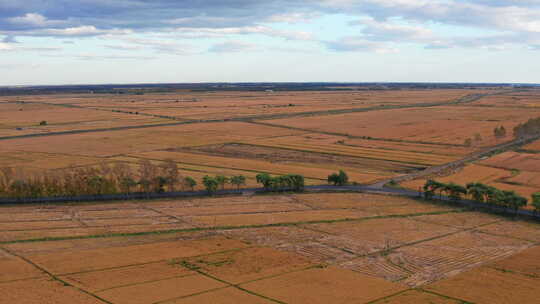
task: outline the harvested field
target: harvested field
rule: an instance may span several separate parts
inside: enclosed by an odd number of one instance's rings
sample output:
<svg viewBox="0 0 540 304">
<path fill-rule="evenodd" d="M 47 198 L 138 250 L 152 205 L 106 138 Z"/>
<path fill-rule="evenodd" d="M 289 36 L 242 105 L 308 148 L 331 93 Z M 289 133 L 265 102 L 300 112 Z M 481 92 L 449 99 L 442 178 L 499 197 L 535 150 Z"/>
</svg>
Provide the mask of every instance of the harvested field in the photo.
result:
<svg viewBox="0 0 540 304">
<path fill-rule="evenodd" d="M 246 247 L 246 244 L 238 241 L 221 238 L 212 238 L 205 240 L 198 240 L 178 242 L 167 242 L 100 249 L 95 249 L 83 250 L 75 252 L 58 252 L 54 255 L 48 254 L 37 254 L 30 257 L 33 262 L 47 269 L 53 274 L 62 275 L 92 271 L 96 270 L 156 262 L 185 257 L 194 256 L 234 249 Z"/>
<path fill-rule="evenodd" d="M 254 173 L 259 172 L 266 172 L 270 174 L 287 174 L 291 173 L 298 174 L 302 174 L 307 178 L 314 179 L 318 179 L 320 184 L 321 180 L 325 180 L 329 174 L 336 171 L 339 166 L 333 167 L 332 166 L 319 168 L 315 167 L 311 164 L 303 163 L 277 163 L 265 160 L 251 159 L 242 159 L 192 153 L 168 151 L 157 151 L 137 154 L 130 154 L 130 156 L 142 159 L 160 160 L 161 159 L 171 159 L 178 162 L 182 165 L 184 164 L 204 166 L 220 168 L 226 168 Z M 364 174 L 355 175 L 351 172 L 351 178 L 360 178 L 359 182 L 369 182 L 375 180 L 381 176 Z"/>
<path fill-rule="evenodd" d="M 441 304 L 462 304 L 463 302 L 459 300 L 446 297 L 422 291 L 416 290 L 410 290 L 388 298 L 383 299 L 372 303 L 377 304 L 416 304 L 420 303 Z"/>
<path fill-rule="evenodd" d="M 3 142 L 0 152 L 7 152 L 20 151 L 49 153 L 70 154 L 86 156 L 109 156 L 121 154 L 151 151 L 175 147 L 207 145 L 239 140 L 249 140 L 261 137 L 276 136 L 283 136 L 301 133 L 297 131 L 263 126 L 254 126 L 239 122 L 225 122 L 221 123 L 204 123 L 152 128 L 139 130 L 125 130 L 78 134 L 47 137 L 12 139 Z M 229 134 L 225 138 L 223 134 Z"/>
<path fill-rule="evenodd" d="M 265 225 L 283 223 L 293 223 L 300 222 L 319 221 L 351 219 L 356 219 L 369 216 L 369 214 L 360 211 L 342 210 L 313 210 L 311 211 L 302 211 L 278 212 L 259 214 L 227 215 L 199 216 L 192 216 L 188 218 L 189 222 L 197 226 L 208 227 L 227 227 L 236 226 L 259 225 Z"/>
<path fill-rule="evenodd" d="M 307 228 L 323 232 L 329 234 L 334 237 L 327 240 L 334 246 L 344 248 L 356 254 L 363 255 L 396 247 L 455 232 L 453 228 L 415 221 L 403 218 L 386 219 L 362 221 L 354 223 L 342 223 L 320 224 L 311 225 Z"/>
<path fill-rule="evenodd" d="M 507 94 L 498 96 L 492 96 L 486 97 L 479 101 L 474 103 L 474 105 L 479 106 L 489 106 L 509 108 L 524 108 L 522 107 L 531 108 L 536 108 L 539 106 L 540 96 L 537 92 L 531 91 L 528 92 Z"/>
<path fill-rule="evenodd" d="M 368 168 L 373 169 L 391 168 L 397 171 L 406 171 L 417 169 L 421 166 L 390 161 L 391 160 L 399 161 L 399 158 L 387 152 L 384 157 L 380 151 L 375 151 L 380 158 L 387 157 L 388 161 L 378 160 L 367 161 L 365 160 L 378 157 L 367 154 L 363 155 L 359 153 L 353 156 L 340 155 L 339 152 L 335 154 L 329 151 L 321 153 L 316 151 L 303 151 L 299 149 L 288 148 L 288 149 L 261 146 L 259 145 L 237 144 L 227 144 L 197 147 L 189 150 L 216 155 L 220 155 L 237 158 L 258 159 L 263 159 L 275 163 L 298 163 L 307 162 L 313 164 L 330 164 L 350 168 Z M 415 155 L 410 158 L 417 162 L 418 160 Z"/>
<path fill-rule="evenodd" d="M 540 255 L 540 247 L 537 246 L 532 248 L 528 249 L 509 258 L 502 260 L 496 262 L 489 265 L 492 268 L 504 271 L 516 273 L 536 278 L 540 278 L 540 266 L 538 262 Z"/>
<path fill-rule="evenodd" d="M 317 268 L 287 274 L 274 278 L 267 279 L 241 285 L 245 289 L 261 294 L 269 296 L 275 299 L 289 303 L 365 303 L 400 291 L 406 289 L 404 286 L 388 282 L 381 279 L 371 277 L 345 270 L 333 267 Z"/>
<path fill-rule="evenodd" d="M 512 169 L 536 172 L 540 172 L 540 155 L 535 154 L 512 152 L 505 152 L 497 155 L 481 162 L 481 164 L 494 167 L 507 169 L 511 170 Z"/>
<path fill-rule="evenodd" d="M 452 182 L 464 185 L 471 182 L 479 182 L 493 186 L 500 189 L 514 191 L 527 198 L 530 198 L 531 194 L 537 192 L 540 185 L 540 157 L 535 154 L 512 152 L 505 152 L 484 160 L 468 165 L 453 172 L 449 176 L 447 172 L 441 174 L 441 176 L 430 176 L 429 178 L 446 183 Z M 426 179 L 416 179 L 418 180 L 409 181 L 402 183 L 403 186 L 415 190 L 424 185 Z"/>
<path fill-rule="evenodd" d="M 313 265 L 308 259 L 298 255 L 274 250 L 275 249 L 255 247 L 210 255 L 182 260 L 180 263 L 186 263 L 191 267 L 224 281 L 234 284 L 239 284 L 247 282 L 275 276 L 286 273 L 305 269 Z"/>
<path fill-rule="evenodd" d="M 66 286 L 60 282 L 49 279 L 34 279 L 30 280 L 26 280 L 9 282 L 0 284 L 0 294 L 2 294 L 2 302 L 8 303 L 42 304 L 45 300 L 47 303 L 70 304 L 74 303 L 87 304 L 101 304 L 103 302 L 90 295 L 81 292 L 72 287 Z"/>
<path fill-rule="evenodd" d="M 172 304 L 198 304 L 202 303 L 225 304 L 250 303 L 251 304 L 265 304 L 276 303 L 266 299 L 240 290 L 234 287 L 226 288 L 207 292 L 189 297 L 186 297 L 168 302 Z"/>
<path fill-rule="evenodd" d="M 540 290 L 539 284 L 539 280 L 518 274 L 504 272 L 484 267 L 457 275 L 452 278 L 435 283 L 426 287 L 427 290 L 457 298 L 473 303 L 491 303 L 495 304 L 518 303 L 535 303 L 537 300 L 537 295 Z"/>
<path fill-rule="evenodd" d="M 372 164 L 372 170 L 376 169 L 380 170 L 390 166 L 401 166 L 418 167 L 441 164 L 455 160 L 457 155 L 464 154 L 472 148 L 451 147 L 447 147 L 443 150 L 440 146 L 435 145 L 402 143 L 395 143 L 379 140 L 371 140 L 353 139 L 343 136 L 335 136 L 320 134 L 309 133 L 301 135 L 272 138 L 267 138 L 252 140 L 243 144 L 251 146 L 255 146 L 268 149 L 272 148 L 277 149 L 285 149 L 289 150 L 289 154 L 293 152 L 308 152 L 325 154 L 335 156 L 340 156 L 339 160 L 345 160 L 349 157 L 363 158 L 372 162 L 366 162 L 367 165 Z"/>
<path fill-rule="evenodd" d="M 12 256 L 4 253 L 0 250 L 0 268 L 3 270 L 0 274 L 0 284 L 2 283 L 21 280 L 39 278 L 45 277 L 45 274 L 43 272 L 29 264 L 25 261 L 17 257 Z"/>
<path fill-rule="evenodd" d="M 359 91 L 341 92 L 337 91 L 299 92 L 204 92 L 156 93 L 141 95 L 130 95 L 76 94 L 31 96 L 32 101 L 37 102 L 72 106 L 66 109 L 80 109 L 73 106 L 88 110 L 123 111 L 124 115 L 137 117 L 134 112 L 144 115 L 151 115 L 171 117 L 186 119 L 228 119 L 238 117 L 296 112 L 322 111 L 336 109 L 362 108 L 366 107 L 430 103 L 440 103 L 454 100 L 472 93 L 481 93 L 481 90 L 445 90 L 441 89 L 436 92 L 429 90 L 386 91 Z M 47 105 L 27 103 L 23 104 L 12 104 L 15 111 L 22 107 L 52 107 Z M 23 101 L 27 98 L 4 97 L 9 102 Z"/>
<path fill-rule="evenodd" d="M 521 221 L 517 222 L 510 222 L 506 221 L 502 222 L 480 228 L 479 231 L 485 232 L 490 234 L 504 236 L 518 239 L 527 240 L 533 242 L 540 242 L 540 226 L 538 223 Z"/>
<path fill-rule="evenodd" d="M 172 264 L 164 262 L 158 262 L 156 263 L 144 264 L 110 269 L 76 273 L 62 276 L 61 278 L 73 285 L 91 292 L 101 292 L 110 289 L 126 286 L 142 284 L 148 282 L 176 278 L 191 276 L 196 273 L 185 268 Z M 102 279 L 107 277 L 107 281 Z"/>
<path fill-rule="evenodd" d="M 483 139 L 478 145 L 485 146 L 493 145 L 501 142 L 493 137 L 493 129 L 503 123 L 509 131 L 516 125 L 526 121 L 530 118 L 540 117 L 540 111 L 528 109 L 516 109 L 510 112 L 506 109 L 488 108 L 476 110 L 462 106 L 452 106 L 450 107 L 422 108 L 394 109 L 361 113 L 355 113 L 316 117 L 285 119 L 280 119 L 268 121 L 272 124 L 323 132 L 332 132 L 357 136 L 364 136 L 379 139 L 386 139 L 443 144 L 462 145 L 467 138 L 473 138 L 477 132 Z"/>
<path fill-rule="evenodd" d="M 414 217 L 414 220 L 452 227 L 459 228 L 470 228 L 474 227 L 483 226 L 487 224 L 496 223 L 502 222 L 502 226 L 508 223 L 508 222 L 504 220 L 493 215 L 477 212 L 465 212 L 461 213 L 455 213 L 436 215 L 429 215 Z"/>
<path fill-rule="evenodd" d="M 13 215 L 1 224 L 24 229 L 19 231 L 2 231 L 3 242 L 0 246 L 0 267 L 5 270 L 0 276 L 0 291 L 16 295 L 25 303 L 38 303 L 42 297 L 50 298 L 53 303 L 86 303 L 87 299 L 115 303 L 193 303 L 198 301 L 214 303 L 316 303 L 343 302 L 366 303 L 372 301 L 376 303 L 454 303 L 453 299 L 472 301 L 478 291 L 458 295 L 462 283 L 452 283 L 470 270 L 485 269 L 506 275 L 518 275 L 535 281 L 537 251 L 533 245 L 540 232 L 539 225 L 505 220 L 495 216 L 424 203 L 409 198 L 361 193 L 322 193 L 311 194 L 219 197 L 198 199 L 139 201 L 106 204 L 60 204 L 42 208 L 34 206 L 6 206 L 3 213 Z M 81 223 L 78 227 L 55 228 L 54 224 L 62 225 L 68 222 Z M 60 290 L 47 272 L 64 282 Z M 246 225 L 262 225 L 258 228 L 241 228 Z M 189 221 L 205 227 L 194 229 Z M 355 221 L 341 221 L 350 216 L 356 217 Z M 44 237 L 57 237 L 61 239 L 37 240 Z M 215 226 L 239 226 L 235 228 L 220 228 Z M 425 292 L 410 287 L 428 288 Z M 21 295 L 23 289 L 34 291 Z M 470 285 L 481 287 L 480 281 Z M 304 221 L 319 221 L 309 224 Z"/>
<path fill-rule="evenodd" d="M 169 120 L 153 117 L 134 115 L 129 115 L 107 111 L 98 111 L 91 109 L 58 106 L 41 104 L 23 103 L 11 103 L 7 104 L 2 104 L 0 108 L 0 115 L 4 118 L 0 126 L 0 137 L 5 136 L 12 136 L 66 131 L 133 126 L 171 122 Z M 46 125 L 40 125 L 40 121 L 47 121 Z"/>
<path fill-rule="evenodd" d="M 175 300 L 175 299 L 198 294 L 202 292 L 209 291 L 225 287 L 228 285 L 202 275 L 194 274 L 194 275 L 175 278 L 159 281 L 155 281 L 142 284 L 129 285 L 124 287 L 120 287 L 97 292 L 97 295 L 113 303 L 126 304 L 137 304 L 154 303 Z"/>
</svg>

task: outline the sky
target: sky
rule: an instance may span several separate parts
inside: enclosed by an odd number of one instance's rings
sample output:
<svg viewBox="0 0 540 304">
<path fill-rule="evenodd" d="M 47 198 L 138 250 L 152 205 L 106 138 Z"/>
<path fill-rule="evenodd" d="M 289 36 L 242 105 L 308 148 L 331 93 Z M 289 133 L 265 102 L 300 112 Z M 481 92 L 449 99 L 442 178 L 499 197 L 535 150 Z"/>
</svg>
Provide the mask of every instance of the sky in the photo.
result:
<svg viewBox="0 0 540 304">
<path fill-rule="evenodd" d="M 0 0 L 0 86 L 27 85 L 130 83 L 240 82 L 452 82 L 540 83 L 540 0 L 215 0 Z"/>
</svg>

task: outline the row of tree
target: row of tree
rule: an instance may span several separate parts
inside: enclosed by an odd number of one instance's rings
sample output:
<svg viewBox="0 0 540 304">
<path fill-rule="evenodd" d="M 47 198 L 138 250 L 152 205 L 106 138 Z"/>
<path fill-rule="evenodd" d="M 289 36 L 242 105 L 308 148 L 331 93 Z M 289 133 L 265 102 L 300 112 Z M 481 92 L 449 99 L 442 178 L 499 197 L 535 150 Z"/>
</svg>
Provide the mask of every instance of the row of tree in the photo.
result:
<svg viewBox="0 0 540 304">
<path fill-rule="evenodd" d="M 278 176 L 272 176 L 266 173 L 261 173 L 256 176 L 256 182 L 262 184 L 266 191 L 279 191 L 288 190 L 297 191 L 301 191 L 305 188 L 305 183 L 304 176 L 296 174 L 290 174 Z"/>
<path fill-rule="evenodd" d="M 134 192 L 143 193 L 156 193 L 192 190 L 199 184 L 193 177 L 181 175 L 177 164 L 171 160 L 167 160 L 158 165 L 146 160 L 142 160 L 135 166 L 123 163 L 108 164 L 104 163 L 97 166 L 80 168 L 72 167 L 64 169 L 30 173 L 21 169 L 5 168 L 0 168 L 0 196 L 18 198 L 57 197 L 72 197 L 84 195 L 129 194 Z M 273 191 L 286 190 L 300 191 L 304 189 L 304 177 L 300 175 L 290 174 L 279 176 L 272 176 L 262 172 L 256 176 L 257 181 L 267 190 Z M 246 177 L 242 175 L 228 177 L 223 175 L 207 176 L 202 177 L 201 184 L 209 193 L 213 193 L 220 189 L 224 190 L 228 184 L 238 189 L 246 184 Z"/>
<path fill-rule="evenodd" d="M 226 184 L 230 184 L 236 186 L 238 190 L 241 186 L 246 184 L 246 177 L 242 175 L 238 175 L 230 177 L 225 176 L 221 175 L 217 175 L 213 177 L 207 175 L 203 177 L 202 182 L 205 188 L 209 193 L 213 193 L 217 191 L 220 186 L 223 191 L 225 188 Z"/>
<path fill-rule="evenodd" d="M 153 193 L 193 190 L 198 182 L 192 177 L 182 175 L 176 163 L 171 160 L 164 161 L 159 166 L 147 160 L 141 160 L 136 167 L 125 163 L 108 164 L 104 163 L 97 166 L 80 168 L 72 167 L 60 170 L 51 170 L 40 172 L 29 172 L 21 169 L 5 168 L 0 168 L 0 196 L 20 198 L 27 197 L 70 197 L 84 195 L 127 194 L 135 192 Z M 229 178 L 217 175 L 218 185 L 224 187 L 227 182 L 238 186 L 245 184 L 245 177 L 237 176 Z"/>
<path fill-rule="evenodd" d="M 501 190 L 491 186 L 480 183 L 470 183 L 465 186 L 463 186 L 453 183 L 446 184 L 432 180 L 428 180 L 423 187 L 425 197 L 429 199 L 433 198 L 437 193 L 441 196 L 445 194 L 452 200 L 459 200 L 464 196 L 468 195 L 475 201 L 488 203 L 503 207 L 511 208 L 517 210 L 527 205 L 528 199 L 519 195 L 513 191 Z M 538 197 L 540 208 L 540 193 Z"/>
</svg>

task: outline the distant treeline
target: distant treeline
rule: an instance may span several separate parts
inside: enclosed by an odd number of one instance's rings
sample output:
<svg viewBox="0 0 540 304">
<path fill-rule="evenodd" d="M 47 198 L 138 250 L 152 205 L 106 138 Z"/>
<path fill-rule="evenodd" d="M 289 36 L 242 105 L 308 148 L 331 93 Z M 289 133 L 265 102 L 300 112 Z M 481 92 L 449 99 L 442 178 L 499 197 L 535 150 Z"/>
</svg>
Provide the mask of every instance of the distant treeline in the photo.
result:
<svg viewBox="0 0 540 304">
<path fill-rule="evenodd" d="M 167 92 L 175 92 L 180 90 L 197 92 L 216 91 L 263 91 L 267 90 L 282 91 L 326 91 L 333 90 L 337 91 L 348 90 L 390 90 L 413 89 L 458 89 L 487 88 L 515 88 L 519 86 L 508 84 L 479 84 L 457 83 L 336 83 L 317 82 L 313 83 L 204 83 L 156 84 L 131 84 L 121 85 L 117 84 L 105 85 L 76 85 L 54 86 L 12 86 L 0 87 L 0 96 L 15 95 L 28 95 L 47 94 L 78 93 L 121 94 L 137 94 Z M 518 87 L 530 88 L 536 86 L 532 85 L 521 85 Z"/>
</svg>

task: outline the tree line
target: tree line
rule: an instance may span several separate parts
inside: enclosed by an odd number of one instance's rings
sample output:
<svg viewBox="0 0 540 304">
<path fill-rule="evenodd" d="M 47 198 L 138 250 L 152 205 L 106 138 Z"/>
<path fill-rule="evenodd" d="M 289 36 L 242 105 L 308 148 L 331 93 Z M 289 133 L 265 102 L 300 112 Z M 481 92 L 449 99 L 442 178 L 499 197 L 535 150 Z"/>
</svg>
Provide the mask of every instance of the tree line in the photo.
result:
<svg viewBox="0 0 540 304">
<path fill-rule="evenodd" d="M 430 199 L 434 198 L 437 193 L 441 196 L 445 194 L 452 200 L 456 201 L 467 195 L 474 200 L 479 202 L 483 202 L 497 206 L 510 208 L 516 210 L 525 206 L 528 204 L 527 198 L 521 196 L 513 191 L 501 190 L 495 187 L 476 182 L 470 183 L 465 186 L 453 183 L 443 183 L 432 180 L 427 180 L 423 187 L 425 198 Z M 540 210 L 540 192 L 532 195 L 533 204 L 537 210 Z"/>
<path fill-rule="evenodd" d="M 182 176 L 176 163 L 169 159 L 159 165 L 155 165 L 148 160 L 140 160 L 137 170 L 126 163 L 109 164 L 105 163 L 91 167 L 70 167 L 59 170 L 50 170 L 31 173 L 20 168 L 15 169 L 10 167 L 0 168 L 0 196 L 20 198 L 25 197 L 47 197 L 93 195 L 116 194 L 138 192 L 159 192 L 183 190 L 189 189 L 193 190 L 197 183 L 192 177 Z"/>
<path fill-rule="evenodd" d="M 229 176 L 219 175 L 212 176 L 206 175 L 199 182 L 192 177 L 182 175 L 176 163 L 172 160 L 166 160 L 158 165 L 146 160 L 141 160 L 136 167 L 123 162 L 112 164 L 103 163 L 92 167 L 69 167 L 65 169 L 29 172 L 19 168 L 4 167 L 0 169 L 0 197 L 17 198 L 66 197 L 73 197 L 85 195 L 98 195 L 144 193 L 157 193 L 194 190 L 197 185 L 202 185 L 207 192 L 213 193 L 219 190 L 225 190 L 228 184 L 237 189 L 246 184 L 247 177 L 242 175 Z M 296 174 L 289 174 L 278 176 L 272 176 L 266 173 L 256 175 L 256 180 L 268 191 L 281 191 L 285 190 L 302 191 L 305 185 L 304 176 Z"/>
</svg>

